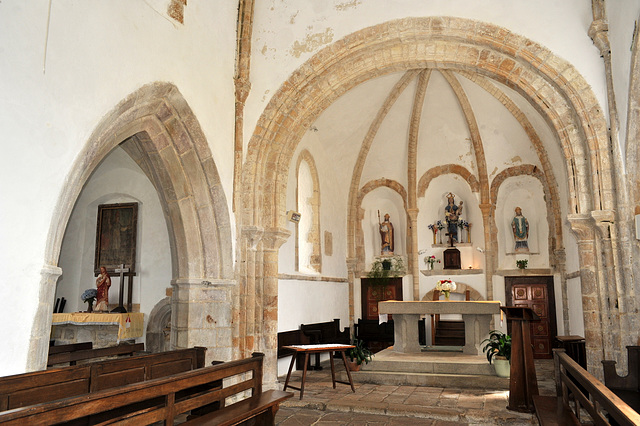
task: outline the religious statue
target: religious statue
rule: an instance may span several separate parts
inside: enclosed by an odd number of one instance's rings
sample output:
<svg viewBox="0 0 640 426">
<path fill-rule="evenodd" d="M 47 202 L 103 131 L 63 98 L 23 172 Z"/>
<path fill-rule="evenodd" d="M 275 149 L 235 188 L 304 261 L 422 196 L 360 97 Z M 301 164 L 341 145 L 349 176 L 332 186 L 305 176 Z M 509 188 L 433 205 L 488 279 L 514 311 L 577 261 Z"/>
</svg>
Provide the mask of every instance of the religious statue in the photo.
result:
<svg viewBox="0 0 640 426">
<path fill-rule="evenodd" d="M 97 294 L 96 298 L 97 302 L 95 309 L 97 311 L 108 312 L 108 292 L 111 285 L 111 280 L 109 275 L 105 267 L 100 267 L 100 273 L 96 280 Z"/>
<path fill-rule="evenodd" d="M 511 223 L 513 233 L 515 241 L 515 253 L 528 253 L 529 251 L 528 243 L 529 229 L 529 225 L 528 221 L 522 214 L 522 209 L 519 207 L 515 207 L 515 216 Z"/>
<path fill-rule="evenodd" d="M 394 255 L 394 229 L 392 224 L 389 220 L 391 215 L 387 214 L 384 215 L 384 222 L 380 223 L 380 214 L 378 210 L 379 227 L 379 231 L 381 236 L 381 255 Z"/>
<path fill-rule="evenodd" d="M 458 221 L 462 213 L 463 207 L 463 203 L 464 202 L 460 201 L 459 205 L 455 205 L 455 196 L 450 192 L 447 196 L 448 200 L 448 204 L 445 208 L 445 218 L 447 223 L 447 227 L 449 238 L 450 243 L 458 242 Z"/>
</svg>

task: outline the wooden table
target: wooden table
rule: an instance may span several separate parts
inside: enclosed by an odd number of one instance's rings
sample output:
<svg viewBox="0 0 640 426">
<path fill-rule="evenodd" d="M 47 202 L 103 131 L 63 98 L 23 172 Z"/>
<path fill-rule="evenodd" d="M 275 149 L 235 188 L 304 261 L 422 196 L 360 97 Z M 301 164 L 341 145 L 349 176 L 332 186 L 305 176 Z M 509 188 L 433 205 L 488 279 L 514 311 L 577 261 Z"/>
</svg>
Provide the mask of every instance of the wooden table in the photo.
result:
<svg viewBox="0 0 640 426">
<path fill-rule="evenodd" d="M 333 387 L 335 389 L 337 383 L 347 384 L 351 386 L 352 391 L 355 392 L 355 390 L 349 368 L 348 369 L 345 352 L 349 349 L 356 347 L 352 345 L 338 344 L 318 344 L 314 345 L 299 345 L 283 346 L 283 348 L 289 349 L 294 351 L 284 386 L 283 391 L 286 391 L 287 387 L 300 391 L 300 399 L 303 398 L 308 363 L 310 354 L 319 354 L 328 352 L 330 358 L 331 372 Z M 289 385 L 290 377 L 298 352 L 301 352 L 305 354 L 303 373 L 300 388 Z M 335 377 L 335 370 L 333 356 L 334 352 L 340 352 L 349 380 L 349 382 L 338 381 Z"/>
</svg>

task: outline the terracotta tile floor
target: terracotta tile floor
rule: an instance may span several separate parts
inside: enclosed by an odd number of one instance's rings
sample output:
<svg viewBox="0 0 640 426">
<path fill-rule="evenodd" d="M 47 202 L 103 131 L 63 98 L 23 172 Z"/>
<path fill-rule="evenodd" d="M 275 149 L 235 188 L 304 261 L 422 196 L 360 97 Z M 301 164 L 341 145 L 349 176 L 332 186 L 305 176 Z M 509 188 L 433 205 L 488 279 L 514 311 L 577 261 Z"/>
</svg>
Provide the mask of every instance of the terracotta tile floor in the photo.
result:
<svg viewBox="0 0 640 426">
<path fill-rule="evenodd" d="M 286 401 L 281 407 L 276 418 L 276 424 L 284 426 L 323 425 L 428 425 L 439 426 L 464 424 L 483 425 L 525 425 L 538 424 L 533 414 L 513 412 L 506 409 L 508 402 L 508 391 L 427 387 L 378 385 L 353 382 L 357 391 L 353 393 L 348 385 L 338 384 L 336 389 L 332 388 L 329 365 L 322 365 L 326 368 L 320 371 L 308 371 L 304 396 L 300 401 L 298 391 L 294 391 L 294 397 Z M 536 360 L 536 368 L 539 391 L 541 395 L 551 395 L 555 393 L 552 360 Z M 302 372 L 293 372 L 291 383 L 298 387 Z M 337 365 L 336 370 L 340 371 L 345 367 Z M 280 381 L 283 386 L 285 377 L 281 377 Z"/>
</svg>

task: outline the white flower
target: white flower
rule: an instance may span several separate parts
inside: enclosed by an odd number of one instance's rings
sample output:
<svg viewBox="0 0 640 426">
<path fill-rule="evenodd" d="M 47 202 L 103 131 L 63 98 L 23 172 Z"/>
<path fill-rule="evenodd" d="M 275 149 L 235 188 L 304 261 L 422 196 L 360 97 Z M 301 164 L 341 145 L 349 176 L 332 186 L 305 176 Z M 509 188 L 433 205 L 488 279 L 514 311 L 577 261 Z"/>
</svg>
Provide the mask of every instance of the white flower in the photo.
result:
<svg viewBox="0 0 640 426">
<path fill-rule="evenodd" d="M 440 280 L 437 282 L 436 289 L 440 291 L 447 291 L 451 292 L 456 290 L 456 284 L 452 280 L 444 279 L 445 280 Z"/>
</svg>

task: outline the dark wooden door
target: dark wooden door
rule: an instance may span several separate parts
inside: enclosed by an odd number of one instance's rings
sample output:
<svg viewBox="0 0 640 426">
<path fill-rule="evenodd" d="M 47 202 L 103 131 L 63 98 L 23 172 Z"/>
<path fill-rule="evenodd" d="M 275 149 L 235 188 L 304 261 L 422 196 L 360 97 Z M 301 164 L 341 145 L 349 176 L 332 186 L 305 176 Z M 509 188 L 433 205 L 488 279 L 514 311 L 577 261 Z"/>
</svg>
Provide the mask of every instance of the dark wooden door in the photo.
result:
<svg viewBox="0 0 640 426">
<path fill-rule="evenodd" d="M 362 319 L 378 320 L 378 302 L 386 300 L 402 300 L 402 278 L 390 278 L 387 285 L 373 284 L 368 278 L 363 278 L 361 281 Z"/>
<path fill-rule="evenodd" d="M 555 311 L 555 302 L 552 276 L 529 276 L 525 277 L 505 277 L 507 306 L 511 306 L 526 307 L 530 308 L 540 317 L 540 321 L 532 321 L 530 324 L 534 358 L 539 359 L 552 358 L 552 354 L 553 340 L 557 333 L 557 329 Z"/>
</svg>

